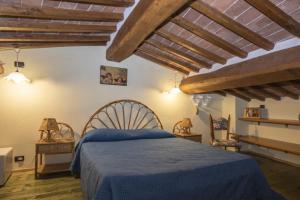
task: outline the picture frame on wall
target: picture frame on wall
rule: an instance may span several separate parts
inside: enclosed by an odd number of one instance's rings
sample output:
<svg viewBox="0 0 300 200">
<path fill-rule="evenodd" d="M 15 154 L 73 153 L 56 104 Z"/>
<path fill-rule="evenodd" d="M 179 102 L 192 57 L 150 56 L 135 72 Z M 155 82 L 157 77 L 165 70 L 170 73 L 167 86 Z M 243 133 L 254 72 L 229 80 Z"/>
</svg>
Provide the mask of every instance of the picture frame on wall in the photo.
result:
<svg viewBox="0 0 300 200">
<path fill-rule="evenodd" d="M 128 70 L 125 68 L 116 67 L 106 66 L 102 65 L 101 67 L 100 65 L 100 84 L 111 85 L 127 86 L 127 80 Z"/>
<path fill-rule="evenodd" d="M 246 107 L 244 110 L 244 117 L 251 118 L 266 118 L 267 116 L 267 109 L 258 107 Z"/>
</svg>

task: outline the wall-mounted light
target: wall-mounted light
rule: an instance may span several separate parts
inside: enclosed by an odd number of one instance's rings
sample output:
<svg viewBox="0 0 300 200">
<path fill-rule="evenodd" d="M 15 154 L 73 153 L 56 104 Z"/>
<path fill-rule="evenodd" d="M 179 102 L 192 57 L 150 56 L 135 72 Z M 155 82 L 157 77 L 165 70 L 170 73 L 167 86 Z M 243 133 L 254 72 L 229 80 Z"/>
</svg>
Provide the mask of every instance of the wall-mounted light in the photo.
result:
<svg viewBox="0 0 300 200">
<path fill-rule="evenodd" d="M 25 63 L 23 62 L 19 62 L 19 59 L 20 49 L 15 49 L 15 51 L 17 55 L 17 61 L 14 62 L 14 66 L 16 67 L 16 71 L 9 74 L 9 75 L 3 78 L 6 80 L 11 81 L 18 84 L 27 83 L 31 82 L 30 81 L 25 75 L 20 72 L 19 73 L 19 68 L 23 68 L 25 67 Z"/>
<path fill-rule="evenodd" d="M 167 92 L 167 93 L 172 95 L 176 95 L 182 92 L 181 91 L 179 88 L 177 80 L 177 72 L 175 72 L 174 79 L 174 86 L 168 91 Z"/>
</svg>

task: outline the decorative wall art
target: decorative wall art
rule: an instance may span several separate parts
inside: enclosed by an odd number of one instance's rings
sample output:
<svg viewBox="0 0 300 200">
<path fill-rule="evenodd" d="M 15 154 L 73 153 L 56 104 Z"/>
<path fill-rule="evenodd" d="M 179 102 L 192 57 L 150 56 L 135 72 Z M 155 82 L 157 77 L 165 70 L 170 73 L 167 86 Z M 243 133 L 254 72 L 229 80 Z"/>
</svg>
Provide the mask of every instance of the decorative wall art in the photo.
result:
<svg viewBox="0 0 300 200">
<path fill-rule="evenodd" d="M 125 68 L 113 67 L 107 66 L 103 66 L 103 64 L 100 68 L 100 84 L 114 85 L 127 86 L 127 71 L 129 71 Z"/>
</svg>

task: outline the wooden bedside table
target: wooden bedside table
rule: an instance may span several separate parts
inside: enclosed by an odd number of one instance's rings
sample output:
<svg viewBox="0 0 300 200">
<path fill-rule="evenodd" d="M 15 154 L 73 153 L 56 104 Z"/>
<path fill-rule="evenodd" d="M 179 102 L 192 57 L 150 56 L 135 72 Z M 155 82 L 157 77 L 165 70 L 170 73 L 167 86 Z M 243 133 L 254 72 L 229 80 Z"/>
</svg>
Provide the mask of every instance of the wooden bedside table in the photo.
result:
<svg viewBox="0 0 300 200">
<path fill-rule="evenodd" d="M 202 135 L 200 134 L 188 134 L 176 133 L 175 136 L 177 137 L 186 139 L 191 140 L 193 141 L 202 143 Z"/>
<path fill-rule="evenodd" d="M 47 164 L 43 163 L 43 155 L 47 155 L 52 154 L 50 155 L 59 154 L 64 154 L 71 153 L 73 154 L 74 145 L 74 141 L 63 140 L 61 141 L 51 142 L 47 142 L 41 141 L 37 142 L 35 146 L 36 150 L 35 151 L 35 179 L 40 178 L 41 175 L 43 175 L 61 172 L 65 172 L 69 171 L 70 163 L 70 162 L 66 163 L 52 164 Z"/>
</svg>

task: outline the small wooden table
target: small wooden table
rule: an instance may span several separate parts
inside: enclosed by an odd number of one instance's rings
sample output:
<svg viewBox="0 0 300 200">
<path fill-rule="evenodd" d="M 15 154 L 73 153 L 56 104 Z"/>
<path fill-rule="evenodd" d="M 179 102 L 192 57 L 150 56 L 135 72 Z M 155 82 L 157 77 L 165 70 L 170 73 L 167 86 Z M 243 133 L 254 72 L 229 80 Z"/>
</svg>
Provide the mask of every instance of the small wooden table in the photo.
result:
<svg viewBox="0 0 300 200">
<path fill-rule="evenodd" d="M 188 134 L 176 133 L 176 135 L 175 133 L 176 137 L 182 138 L 198 142 L 202 143 L 202 135 L 200 134 L 195 134 L 191 133 L 193 134 Z"/>
<path fill-rule="evenodd" d="M 35 148 L 36 146 L 35 155 L 35 179 L 40 178 L 41 175 L 43 175 L 61 172 L 65 172 L 69 171 L 70 163 L 70 162 L 55 164 L 47 164 L 43 163 L 43 155 L 47 155 L 64 154 L 73 153 L 74 145 L 74 141 L 65 141 L 61 140 L 63 141 L 48 142 L 40 141 L 36 143 Z"/>
</svg>

